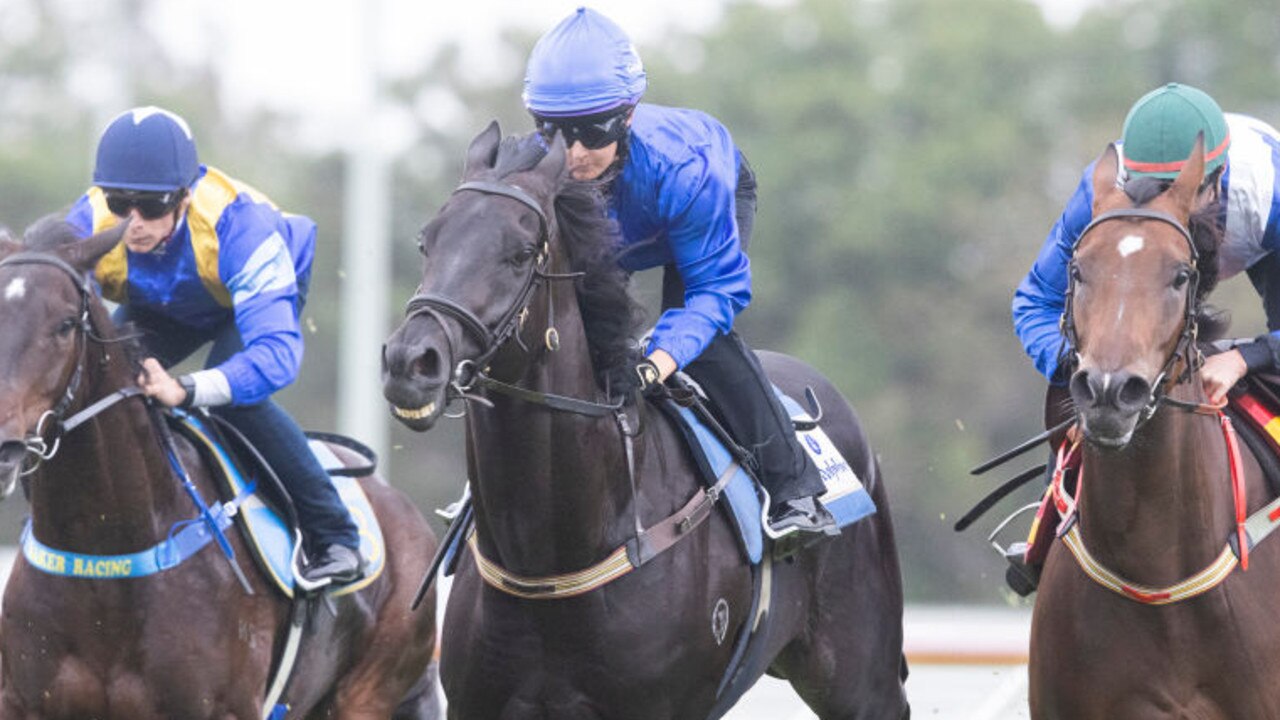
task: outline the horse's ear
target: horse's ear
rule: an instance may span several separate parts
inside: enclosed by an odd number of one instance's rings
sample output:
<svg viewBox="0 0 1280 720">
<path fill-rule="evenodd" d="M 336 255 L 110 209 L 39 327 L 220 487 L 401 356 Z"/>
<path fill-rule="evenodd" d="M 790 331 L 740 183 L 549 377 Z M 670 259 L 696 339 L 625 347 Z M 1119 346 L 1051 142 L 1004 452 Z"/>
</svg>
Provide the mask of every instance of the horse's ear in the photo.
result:
<svg viewBox="0 0 1280 720">
<path fill-rule="evenodd" d="M 566 145 L 562 134 L 557 132 L 551 142 L 547 152 L 534 169 L 536 173 L 557 183 L 566 169 Z"/>
<path fill-rule="evenodd" d="M 1189 157 L 1179 174 L 1170 187 L 1164 194 L 1177 208 L 1182 215 L 1184 220 L 1190 216 L 1195 203 L 1196 196 L 1204 179 L 1205 158 L 1204 153 L 1204 134 L 1202 130 L 1198 135 Z"/>
<path fill-rule="evenodd" d="M 499 124 L 496 118 L 479 134 L 472 141 L 467 151 L 464 172 L 464 177 L 471 177 L 478 172 L 492 168 L 494 165 L 501 135 Z"/>
<path fill-rule="evenodd" d="M 1093 205 L 1093 215 L 1096 217 L 1104 206 L 1108 206 L 1113 199 L 1115 194 L 1122 192 L 1117 185 L 1117 181 L 1119 169 L 1119 153 L 1114 143 L 1110 143 L 1096 161 L 1092 179 L 1094 200 Z"/>
<path fill-rule="evenodd" d="M 116 247 L 121 241 L 130 221 L 127 219 L 114 227 L 110 228 L 81 241 L 59 247 L 56 252 L 62 259 L 83 272 L 90 272 L 101 257 Z"/>
<path fill-rule="evenodd" d="M 0 257 L 6 256 L 22 249 L 21 244 L 14 239 L 7 228 L 0 226 Z"/>
</svg>

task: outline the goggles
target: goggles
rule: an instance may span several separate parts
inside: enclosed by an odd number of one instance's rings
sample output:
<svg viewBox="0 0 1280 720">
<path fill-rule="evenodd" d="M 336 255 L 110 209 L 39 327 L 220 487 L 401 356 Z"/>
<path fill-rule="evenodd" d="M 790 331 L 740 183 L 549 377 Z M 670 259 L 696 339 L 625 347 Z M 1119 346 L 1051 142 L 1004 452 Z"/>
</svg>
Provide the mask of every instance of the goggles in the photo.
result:
<svg viewBox="0 0 1280 720">
<path fill-rule="evenodd" d="M 603 118 L 599 116 L 584 118 L 537 118 L 537 125 L 540 132 L 549 139 L 558 131 L 563 135 L 567 147 L 571 147 L 576 142 L 580 142 L 587 150 L 596 150 L 623 139 L 628 133 L 627 119 L 630 112 L 615 112 Z"/>
<path fill-rule="evenodd" d="M 157 192 L 117 190 L 105 190 L 104 193 L 107 207 L 112 214 L 122 218 L 129 215 L 131 209 L 137 209 L 140 216 L 146 220 L 154 220 L 173 212 L 184 195 L 183 191 Z"/>
</svg>

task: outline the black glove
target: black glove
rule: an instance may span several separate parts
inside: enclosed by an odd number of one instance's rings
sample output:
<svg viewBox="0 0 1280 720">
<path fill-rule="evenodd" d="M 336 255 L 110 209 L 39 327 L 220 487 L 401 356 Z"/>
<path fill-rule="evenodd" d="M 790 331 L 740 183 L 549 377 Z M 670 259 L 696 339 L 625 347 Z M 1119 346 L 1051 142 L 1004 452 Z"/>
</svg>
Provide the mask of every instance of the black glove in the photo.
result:
<svg viewBox="0 0 1280 720">
<path fill-rule="evenodd" d="M 662 385 L 660 380 L 661 376 L 661 372 L 655 363 L 650 358 L 644 358 L 635 367 L 637 375 L 639 379 L 639 389 L 643 394 L 650 395 L 658 392 Z"/>
</svg>

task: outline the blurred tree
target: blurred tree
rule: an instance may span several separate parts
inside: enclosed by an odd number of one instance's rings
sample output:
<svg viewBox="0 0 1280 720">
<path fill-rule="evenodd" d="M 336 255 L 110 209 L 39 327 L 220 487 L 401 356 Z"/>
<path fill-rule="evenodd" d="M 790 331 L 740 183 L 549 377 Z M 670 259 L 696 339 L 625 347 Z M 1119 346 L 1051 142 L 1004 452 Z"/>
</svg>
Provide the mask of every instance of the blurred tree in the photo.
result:
<svg viewBox="0 0 1280 720">
<path fill-rule="evenodd" d="M 956 517 L 1000 478 L 972 480 L 967 467 L 1039 430 L 1044 385 L 1012 336 L 1010 299 L 1086 163 L 1117 137 L 1127 108 L 1142 92 L 1173 79 L 1200 85 L 1226 107 L 1280 122 L 1280 20 L 1268 0 L 1239 0 L 1227 11 L 1215 0 L 1129 0 L 1095 5 L 1071 28 L 1050 27 L 1031 0 L 798 0 L 762 3 L 728 0 L 720 23 L 696 34 L 674 29 L 640 48 L 651 77 L 647 101 L 705 109 L 725 122 L 759 173 L 761 204 L 752 251 L 756 298 L 740 323 L 750 343 L 797 354 L 825 371 L 858 407 L 878 447 L 891 492 L 910 600 L 998 599 L 1003 569 L 977 533 L 956 537 L 949 528 Z M 17 229 L 76 198 L 88 182 L 96 134 L 110 116 L 134 104 L 165 104 L 191 120 L 204 158 L 261 188 L 285 208 L 310 215 L 320 223 L 320 250 L 307 311 L 308 353 L 300 381 L 283 399 L 308 427 L 332 427 L 336 348 L 343 162 L 338 154 L 299 147 L 294 141 L 297 118 L 260 112 L 230 116 L 222 100 L 233 95 L 213 60 L 180 62 L 166 52 L 154 23 L 159 0 L 105 0 L 90 7 L 67 0 L 7 0 L 0 8 L 0 220 Z M 496 116 L 507 133 L 532 129 L 519 101 L 524 58 L 543 28 L 510 30 L 494 60 L 506 81 L 479 83 L 455 47 L 443 46 L 420 71 L 388 84 L 389 102 L 417 122 L 418 139 L 395 167 L 393 313 L 412 292 L 421 266 L 412 239 L 455 185 L 469 139 Z M 391 463 L 394 478 L 424 509 L 441 505 L 459 490 L 464 475 L 460 423 L 448 423 L 424 437 L 395 427 Z M 1235 312 L 1240 335 L 1263 329 L 1248 282 L 1232 281 L 1216 297 Z M 0 507 L 0 521 L 14 539 L 22 503 Z M 652 278 L 639 278 L 638 290 L 651 294 Z"/>
</svg>

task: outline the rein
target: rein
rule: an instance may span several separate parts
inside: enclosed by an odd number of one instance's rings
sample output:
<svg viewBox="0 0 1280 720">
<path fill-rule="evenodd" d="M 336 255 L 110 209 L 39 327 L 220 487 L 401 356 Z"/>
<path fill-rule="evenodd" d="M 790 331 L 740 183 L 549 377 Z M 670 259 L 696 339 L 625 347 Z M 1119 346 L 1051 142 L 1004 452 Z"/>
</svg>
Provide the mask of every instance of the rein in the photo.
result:
<svg viewBox="0 0 1280 720">
<path fill-rule="evenodd" d="M 487 584 L 505 593 L 521 598 L 551 600 L 576 596 L 602 586 L 638 568 L 677 543 L 707 519 L 738 466 L 733 463 L 711 488 L 703 488 L 673 514 L 647 529 L 641 524 L 636 483 L 634 441 L 640 430 L 632 430 L 624 409 L 625 397 L 608 402 L 599 402 L 520 387 L 494 378 L 487 373 L 487 363 L 512 336 L 527 353 L 519 333 L 534 292 L 544 281 L 577 279 L 583 272 L 551 273 L 546 270 L 550 257 L 550 223 L 541 205 L 524 190 L 515 185 L 484 181 L 474 181 L 461 184 L 454 192 L 470 191 L 512 198 L 533 211 L 540 221 L 537 260 L 512 304 L 491 329 L 471 311 L 448 297 L 419 291 L 406 303 L 406 319 L 425 314 L 442 326 L 452 356 L 454 341 L 445 318 L 452 318 L 481 346 L 479 357 L 458 362 L 449 385 L 451 400 L 459 398 L 493 405 L 484 397 L 470 393 L 475 387 L 557 411 L 598 418 L 612 415 L 623 439 L 634 517 L 635 535 L 600 562 L 582 570 L 563 574 L 531 577 L 514 574 L 481 553 L 473 529 L 467 540 L 480 574 Z M 548 327 L 544 335 L 545 347 L 553 352 L 559 349 L 559 337 L 554 325 L 553 293 L 548 292 Z"/>
<path fill-rule="evenodd" d="M 487 374 L 487 364 L 512 336 L 529 353 L 519 333 L 527 314 L 533 293 L 544 281 L 573 280 L 582 276 L 583 272 L 553 273 L 546 270 L 550 257 L 550 220 L 540 204 L 522 188 L 510 184 L 485 181 L 470 181 L 457 186 L 453 194 L 469 191 L 501 196 L 515 200 L 534 212 L 539 220 L 539 235 L 536 261 L 515 299 L 491 329 L 471 311 L 454 300 L 438 294 L 418 292 L 406 303 L 405 320 L 426 314 L 443 327 L 452 354 L 455 341 L 444 318 L 452 318 L 479 344 L 481 351 L 477 358 L 460 361 L 454 369 L 449 387 L 450 398 L 487 402 L 483 397 L 470 394 L 472 388 L 478 386 L 557 410 L 593 416 L 608 415 L 620 409 L 623 402 L 600 403 L 521 388 L 495 379 Z M 548 327 L 544 334 L 544 345 L 551 352 L 558 350 L 560 345 L 558 332 L 554 326 L 553 293 L 548 292 Z"/>
<path fill-rule="evenodd" d="M 44 252 L 25 251 L 12 254 L 0 261 L 0 268 L 24 265 L 42 265 L 58 269 L 70 278 L 80 297 L 81 305 L 76 327 L 84 339 L 80 342 L 79 356 L 65 390 L 60 399 L 40 417 L 32 431 L 22 442 L 26 450 L 35 457 L 35 461 L 21 474 L 30 475 L 42 461 L 52 459 L 59 450 L 61 439 L 65 434 L 122 400 L 142 394 L 137 387 L 126 388 L 105 396 L 66 420 L 62 419 L 75 398 L 82 380 L 89 340 L 103 344 L 122 341 L 128 338 L 107 339 L 95 334 L 90 317 L 90 299 L 93 293 L 87 274 L 81 272 L 58 256 Z M 52 431 L 52 442 L 46 440 L 45 431 Z"/>
<path fill-rule="evenodd" d="M 1173 227 L 1186 240 L 1190 254 L 1190 276 L 1187 283 L 1187 298 L 1184 308 L 1183 328 L 1178 340 L 1152 385 L 1151 393 L 1138 421 L 1138 427 L 1146 422 L 1166 399 L 1170 388 L 1190 379 L 1204 360 L 1195 346 L 1198 330 L 1196 296 L 1200 277 L 1198 268 L 1199 254 L 1191 234 L 1184 224 L 1168 213 L 1150 208 L 1120 208 L 1103 213 L 1092 220 L 1080 234 L 1081 242 L 1089 232 L 1102 223 L 1119 219 L 1142 219 L 1155 220 Z M 1075 362 L 1079 365 L 1078 338 L 1074 321 L 1073 307 L 1076 288 L 1077 266 L 1074 257 L 1070 263 L 1064 310 L 1060 320 L 1060 328 Z M 1184 371 L 1173 378 L 1169 375 L 1182 359 L 1185 363 Z"/>
<path fill-rule="evenodd" d="M 1080 470 L 1074 497 L 1063 486 L 1065 471 L 1078 455 L 1081 443 L 1079 439 L 1059 449 L 1057 462 L 1050 488 L 1055 506 L 1063 517 L 1063 529 L 1058 533 L 1082 571 L 1097 584 L 1133 601 L 1150 605 L 1164 605 L 1179 602 L 1202 594 L 1224 582 L 1238 565 L 1243 572 L 1248 570 L 1250 550 L 1280 524 L 1280 497 L 1253 515 L 1247 517 L 1247 498 L 1238 438 L 1232 422 L 1219 406 L 1175 400 L 1165 397 L 1161 403 L 1182 411 L 1218 419 L 1228 451 L 1228 465 L 1233 497 L 1235 528 L 1229 536 L 1221 553 L 1206 567 L 1176 583 L 1161 587 L 1155 587 L 1133 582 L 1106 567 L 1087 550 L 1078 522 L 1078 505 L 1083 492 L 1083 466 Z"/>
<path fill-rule="evenodd" d="M 24 555 L 36 567 L 51 574 L 75 577 L 110 578 L 141 577 L 166 570 L 179 564 L 211 542 L 217 541 L 247 593 L 252 594 L 252 589 L 235 561 L 234 552 L 224 533 L 241 504 L 252 494 L 251 490 L 228 502 L 209 506 L 200 496 L 177 455 L 168 427 L 156 407 L 149 405 L 151 419 L 161 437 L 161 443 L 171 466 L 199 512 L 198 518 L 175 523 L 165 541 L 140 552 L 123 555 L 101 556 L 72 553 L 45 546 L 35 538 L 29 517 L 21 542 Z M 28 475 L 38 469 L 40 463 L 55 457 L 64 435 L 125 399 L 142 396 L 142 389 L 132 385 L 108 394 L 68 418 L 62 418 L 78 393 L 86 363 L 88 342 L 103 344 L 124 341 L 129 337 L 106 339 L 94 332 L 90 316 L 92 289 L 88 276 L 58 256 L 47 253 L 26 251 L 12 254 L 0 261 L 0 268 L 23 265 L 42 265 L 58 269 L 70 278 L 80 297 L 80 312 L 76 326 L 82 336 L 78 358 L 67 387 L 59 401 L 43 414 L 30 435 L 21 442 L 37 459 L 21 474 Z M 51 444 L 45 438 L 46 422 L 55 435 Z"/>
<path fill-rule="evenodd" d="M 1199 254 L 1189 230 L 1172 215 L 1149 208 L 1125 208 L 1106 212 L 1093 219 L 1081 234 L 1081 238 L 1101 223 L 1119 219 L 1147 219 L 1164 223 L 1174 228 L 1186 240 L 1190 253 L 1190 270 L 1182 331 L 1172 351 L 1152 385 L 1151 394 L 1138 419 L 1138 427 L 1149 420 L 1162 406 L 1217 419 L 1227 448 L 1229 475 L 1232 489 L 1235 526 L 1222 551 L 1208 566 L 1176 583 L 1159 588 L 1133 582 L 1109 569 L 1090 554 L 1085 544 L 1078 521 L 1078 504 L 1083 491 L 1083 467 L 1079 474 L 1076 496 L 1072 497 L 1063 486 L 1063 475 L 1079 453 L 1080 439 L 1060 449 L 1050 489 L 1056 507 L 1064 519 L 1059 535 L 1082 571 L 1094 582 L 1130 600 L 1149 605 L 1171 604 L 1202 594 L 1222 583 L 1237 566 L 1247 571 L 1250 549 L 1277 526 L 1280 515 L 1280 499 L 1252 516 L 1247 516 L 1247 498 L 1238 438 L 1231 420 L 1222 410 L 1226 403 L 1216 405 L 1178 400 L 1167 395 L 1171 388 L 1193 379 L 1203 359 L 1195 345 L 1198 329 L 1196 314 L 1196 296 L 1199 280 Z M 1061 325 L 1063 333 L 1078 361 L 1078 342 L 1072 310 L 1077 276 L 1073 259 Z M 1186 361 L 1181 373 L 1171 376 L 1178 363 Z"/>
</svg>

